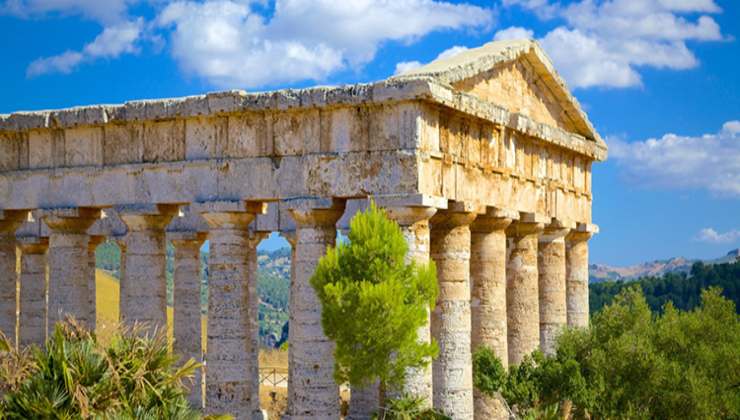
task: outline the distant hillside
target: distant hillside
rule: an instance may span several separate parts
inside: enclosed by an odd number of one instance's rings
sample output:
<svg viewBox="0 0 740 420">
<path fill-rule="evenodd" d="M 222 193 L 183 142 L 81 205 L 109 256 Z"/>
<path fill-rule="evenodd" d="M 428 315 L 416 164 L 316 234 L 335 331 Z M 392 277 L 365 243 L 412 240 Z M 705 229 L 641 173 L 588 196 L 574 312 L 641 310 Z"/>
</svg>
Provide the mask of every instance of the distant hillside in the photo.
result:
<svg viewBox="0 0 740 420">
<path fill-rule="evenodd" d="M 290 248 L 284 248 L 269 252 L 258 251 L 258 292 L 260 299 L 259 315 L 260 337 L 263 345 L 267 347 L 273 347 L 287 339 L 287 335 L 288 308 L 290 280 Z M 98 247 L 96 253 L 96 264 L 98 268 L 110 274 L 103 283 L 103 287 L 107 288 L 111 280 L 117 283 L 120 273 L 120 250 L 113 242 L 105 242 Z M 201 302 L 204 314 L 207 307 L 207 253 L 203 252 L 201 256 L 202 278 L 203 285 Z M 172 305 L 173 296 L 172 292 L 173 248 L 168 246 L 167 259 L 167 273 L 168 305 Z"/>
<path fill-rule="evenodd" d="M 591 313 L 595 313 L 605 305 L 609 304 L 617 294 L 626 288 L 636 286 L 642 289 L 648 304 L 653 311 L 661 311 L 664 305 L 670 301 L 677 309 L 688 310 L 693 309 L 700 303 L 701 291 L 709 287 L 718 287 L 722 289 L 722 294 L 736 304 L 736 310 L 740 310 L 740 258 L 733 262 L 711 263 L 695 262 L 690 268 L 689 272 L 669 272 L 659 276 L 647 276 L 632 280 L 613 281 L 609 280 L 591 284 L 589 288 L 589 304 Z"/>
<path fill-rule="evenodd" d="M 670 273 L 689 273 L 693 264 L 700 261 L 708 265 L 734 262 L 740 255 L 740 249 L 734 249 L 723 256 L 719 258 L 707 260 L 689 259 L 682 257 L 676 257 L 665 260 L 658 260 L 625 267 L 618 267 L 601 264 L 590 264 L 589 271 L 590 282 L 595 283 L 609 280 L 614 281 L 624 281 L 649 276 L 661 276 Z"/>
</svg>

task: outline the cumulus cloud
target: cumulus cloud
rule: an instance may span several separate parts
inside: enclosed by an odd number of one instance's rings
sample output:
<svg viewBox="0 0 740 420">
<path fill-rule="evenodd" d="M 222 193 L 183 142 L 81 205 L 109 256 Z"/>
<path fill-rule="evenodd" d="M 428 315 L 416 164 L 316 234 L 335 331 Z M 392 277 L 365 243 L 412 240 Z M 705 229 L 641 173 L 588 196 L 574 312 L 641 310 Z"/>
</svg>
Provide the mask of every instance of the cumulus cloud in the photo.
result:
<svg viewBox="0 0 740 420">
<path fill-rule="evenodd" d="M 423 66 L 425 64 L 418 61 L 404 61 L 396 64 L 394 75 L 398 75 L 414 70 Z M 463 46 L 454 46 L 440 53 L 434 60 L 446 59 L 451 58 L 462 52 L 466 51 L 470 48 Z"/>
<path fill-rule="evenodd" d="M 534 31 L 525 28 L 513 26 L 496 32 L 494 36 L 495 41 L 507 40 L 530 39 L 534 38 Z"/>
<path fill-rule="evenodd" d="M 681 189 L 702 189 L 718 195 L 740 197 L 740 120 L 726 122 L 719 132 L 695 137 L 667 134 L 659 138 L 648 139 L 644 141 L 628 142 L 617 139 L 607 139 L 610 146 L 610 156 L 617 161 L 627 179 L 648 186 Z"/>
<path fill-rule="evenodd" d="M 586 88 L 596 86 L 621 88 L 641 85 L 641 79 L 639 71 L 641 67 L 677 70 L 689 69 L 698 66 L 698 59 L 687 46 L 686 41 L 719 41 L 724 39 L 718 24 L 709 14 L 722 12 L 713 0 L 647 0 L 643 1 L 623 0 L 601 1 L 583 0 L 566 5 L 546 0 L 504 0 L 504 6 L 517 6 L 533 12 L 543 19 L 558 18 L 565 22 L 544 35 L 540 41 L 565 79 L 573 88 Z M 509 28 L 498 32 L 497 36 L 506 37 L 507 31 L 516 32 L 523 28 Z"/>
<path fill-rule="evenodd" d="M 382 42 L 393 41 L 410 43 L 429 33 L 436 31 L 486 27 L 492 23 L 492 10 L 469 5 L 427 0 L 386 1 L 356 0 L 338 2 L 331 0 L 308 2 L 301 0 L 276 0 L 273 15 L 269 19 L 254 9 L 249 2 L 214 0 L 201 3 L 178 2 L 168 5 L 158 17 L 158 24 L 165 28 L 172 28 L 171 39 L 172 53 L 183 69 L 220 86 L 242 86 L 251 87 L 311 80 L 322 80 L 343 69 L 360 67 L 373 60 Z"/>
<path fill-rule="evenodd" d="M 696 237 L 698 241 L 716 244 L 724 244 L 733 243 L 740 240 L 740 231 L 734 229 L 726 232 L 721 233 L 712 228 L 704 228 L 699 231 Z"/>
<path fill-rule="evenodd" d="M 134 21 L 124 22 L 105 28 L 93 41 L 89 43 L 80 51 L 68 51 L 55 56 L 40 58 L 29 64 L 26 73 L 28 77 L 34 77 L 50 73 L 70 73 L 81 63 L 102 58 L 115 58 L 125 53 L 133 53 L 138 52 L 137 42 L 141 37 L 144 24 L 143 19 L 140 18 Z"/>
</svg>

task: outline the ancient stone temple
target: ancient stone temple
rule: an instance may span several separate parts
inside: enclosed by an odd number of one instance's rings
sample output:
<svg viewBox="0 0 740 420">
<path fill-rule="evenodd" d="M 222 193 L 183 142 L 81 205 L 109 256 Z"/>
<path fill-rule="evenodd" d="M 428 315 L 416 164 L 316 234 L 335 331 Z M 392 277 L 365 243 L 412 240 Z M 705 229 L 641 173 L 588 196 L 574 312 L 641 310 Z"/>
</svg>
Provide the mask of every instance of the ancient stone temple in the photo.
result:
<svg viewBox="0 0 740 420">
<path fill-rule="evenodd" d="M 290 306 L 288 419 L 335 419 L 340 417 L 339 386 L 333 382 L 332 343 L 322 334 L 319 303 L 308 281 L 319 259 L 354 213 L 372 198 L 398 222 L 409 241 L 409 259 L 437 262 L 440 298 L 419 338 L 437 340 L 441 352 L 428 369 L 408 372 L 407 389 L 457 419 L 488 418 L 495 402 L 473 392 L 471 353 L 477 346 L 490 345 L 506 364 L 515 364 L 537 347 L 551 353 L 556 334 L 566 325 L 585 326 L 588 322 L 588 240 L 598 229 L 591 221 L 591 164 L 606 159 L 607 148 L 538 45 L 532 41 L 494 42 L 377 83 L 258 93 L 231 91 L 174 99 L 141 101 L 0 116 L 0 329 L 23 344 L 42 342 L 53 322 L 70 315 L 92 326 L 95 322 L 94 249 L 103 240 L 117 240 L 122 250 L 120 313 L 122 322 L 146 321 L 152 328 L 166 324 L 165 254 L 168 241 L 176 247 L 174 279 L 174 351 L 201 359 L 198 249 L 205 240 L 210 241 L 207 343 L 204 402 L 196 391 L 191 399 L 210 413 L 233 413 L 238 418 L 260 418 L 257 341 L 256 246 L 268 232 L 280 232 L 293 246 Z M 364 418 L 377 407 L 378 389 L 358 389 L 351 393 L 350 417 Z"/>
</svg>

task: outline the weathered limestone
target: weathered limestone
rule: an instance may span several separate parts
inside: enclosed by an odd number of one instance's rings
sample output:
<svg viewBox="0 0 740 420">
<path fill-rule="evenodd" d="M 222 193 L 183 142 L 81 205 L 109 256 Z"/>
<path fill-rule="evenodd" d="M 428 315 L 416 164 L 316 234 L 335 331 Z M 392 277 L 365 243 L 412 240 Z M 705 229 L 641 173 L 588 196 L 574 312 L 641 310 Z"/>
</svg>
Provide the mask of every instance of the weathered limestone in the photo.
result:
<svg viewBox="0 0 740 420">
<path fill-rule="evenodd" d="M 285 419 L 331 419 L 339 417 L 339 388 L 333 378 L 334 363 L 333 358 L 334 344 L 324 335 L 321 323 L 321 306 L 309 281 L 314 272 L 319 259 L 324 255 L 327 247 L 334 245 L 336 237 L 336 224 L 344 210 L 344 202 L 328 199 L 295 199 L 288 202 L 290 213 L 296 224 L 295 255 L 293 262 L 294 277 L 290 289 L 289 370 L 288 408 Z"/>
<path fill-rule="evenodd" d="M 510 253 L 507 268 L 507 288 L 506 292 L 507 306 L 507 326 L 509 365 L 518 365 L 526 355 L 537 349 L 539 345 L 538 263 L 538 236 L 542 232 L 546 219 L 533 214 L 522 214 L 519 221 L 513 222 L 507 230 L 507 236 L 510 240 Z"/>
<path fill-rule="evenodd" d="M 430 220 L 437 211 L 437 207 L 447 207 L 446 201 L 423 196 L 417 199 L 380 197 L 377 201 L 378 205 L 385 207 L 389 217 L 398 223 L 408 244 L 407 262 L 413 261 L 421 265 L 429 264 L 430 259 Z M 433 387 L 432 366 L 431 361 L 427 369 L 411 369 L 407 372 L 405 386 L 401 394 L 410 395 L 424 399 L 430 407 L 433 403 Z M 418 329 L 418 337 L 421 342 L 429 343 L 431 339 L 431 323 Z M 397 397 L 401 395 L 392 393 L 391 395 Z"/>
<path fill-rule="evenodd" d="M 177 211 L 177 206 L 160 204 L 154 205 L 123 205 L 116 208 L 118 214 L 129 229 L 125 237 L 126 258 L 122 258 L 120 313 L 121 321 L 130 324 L 137 322 L 144 323 L 149 331 L 165 329 L 167 324 L 166 309 L 166 245 L 165 228 Z"/>
<path fill-rule="evenodd" d="M 579 224 L 578 229 L 571 231 L 566 238 L 566 268 L 567 325 L 571 327 L 587 327 L 589 323 L 589 304 L 588 281 L 588 241 L 594 233 L 598 232 L 597 225 Z"/>
<path fill-rule="evenodd" d="M 472 288 L 471 297 L 471 315 L 472 319 L 471 346 L 473 351 L 482 346 L 492 349 L 504 366 L 508 366 L 506 286 L 507 244 L 506 229 L 513 221 L 519 218 L 519 213 L 510 210 L 489 208 L 486 213 L 477 217 L 471 226 L 471 254 L 470 267 Z M 474 389 L 474 406 L 476 419 L 490 419 L 505 416 L 499 399 L 490 397 Z"/>
<path fill-rule="evenodd" d="M 16 267 L 17 260 L 15 231 L 21 223 L 27 212 L 18 211 L 18 212 L 0 210 L 0 329 L 12 343 L 16 343 L 16 286 L 17 282 Z"/>
<path fill-rule="evenodd" d="M 538 277 L 540 341 L 540 347 L 545 355 L 554 355 L 556 347 L 556 341 L 560 332 L 567 324 L 566 297 L 566 271 L 565 248 L 565 236 L 570 230 L 566 223 L 558 222 L 545 227 L 544 232 L 539 236 L 538 249 Z"/>
<path fill-rule="evenodd" d="M 249 272 L 255 267 L 249 261 L 256 253 L 250 248 L 257 245 L 249 238 L 248 226 L 256 214 L 265 211 L 262 203 L 247 203 L 239 201 L 213 201 L 193 204 L 191 210 L 202 215 L 210 227 L 208 235 L 210 249 L 209 264 L 209 291 L 207 341 L 206 412 L 211 414 L 228 413 L 239 419 L 262 419 L 259 404 L 259 378 L 255 366 L 259 366 L 256 353 L 252 348 L 254 344 L 255 324 L 250 318 L 250 282 L 254 282 L 255 276 Z"/>
<path fill-rule="evenodd" d="M 180 356 L 182 361 L 193 359 L 198 362 L 202 361 L 203 351 L 202 347 L 201 308 L 201 286 L 200 249 L 205 239 L 206 233 L 190 232 L 168 232 L 167 236 L 174 246 L 173 298 L 174 302 L 174 311 L 173 330 L 174 336 L 173 351 Z M 192 407 L 202 408 L 202 373 L 199 368 L 195 373 L 188 398 Z"/>
<path fill-rule="evenodd" d="M 89 308 L 90 300 L 89 279 L 89 238 L 86 231 L 100 216 L 100 210 L 92 208 L 61 208 L 59 209 L 45 209 L 40 212 L 41 217 L 51 231 L 47 256 L 49 274 L 48 295 L 48 332 L 53 331 L 55 321 L 64 321 L 67 316 L 71 316 L 84 325 L 88 325 L 90 313 Z"/>
<path fill-rule="evenodd" d="M 96 286 L 96 250 L 98 245 L 105 241 L 105 236 L 89 236 L 88 245 L 88 272 L 86 277 L 88 281 L 89 299 L 88 310 L 89 308 L 88 321 L 88 325 L 91 330 L 95 331 L 97 323 L 97 310 L 96 299 L 97 295 Z"/>
<path fill-rule="evenodd" d="M 455 203 L 447 210 L 436 214 L 431 220 L 431 258 L 436 262 L 439 287 L 439 295 L 436 306 L 431 316 L 431 332 L 439 346 L 439 356 L 433 363 L 433 402 L 435 407 L 454 419 L 472 419 L 474 412 L 472 375 L 470 291 L 470 246 L 471 240 L 470 225 L 476 217 L 477 208 L 459 203 Z"/>
<path fill-rule="evenodd" d="M 20 285 L 19 312 L 19 342 L 20 346 L 36 345 L 42 347 L 46 338 L 46 331 L 47 303 L 46 299 L 47 291 L 47 272 L 46 255 L 49 243 L 48 238 L 34 237 L 20 237 L 18 241 L 21 252 L 19 281 Z"/>
<path fill-rule="evenodd" d="M 440 264 L 441 297 L 429 325 L 418 332 L 421 340 L 436 336 L 443 352 L 431 369 L 409 370 L 406 392 L 426 399 L 457 418 L 473 417 L 470 348 L 490 344 L 505 363 L 517 363 L 540 344 L 550 352 L 556 331 L 562 324 L 562 274 L 565 270 L 567 324 L 588 325 L 587 238 L 592 232 L 592 162 L 606 159 L 607 147 L 536 41 L 496 41 L 387 80 L 365 84 L 252 93 L 233 91 L 179 98 L 0 115 L 0 287 L 0 328 L 16 335 L 15 265 L 14 218 L 45 207 L 52 234 L 37 217 L 38 237 L 49 237 L 49 325 L 69 313 L 94 327 L 93 236 L 116 237 L 121 249 L 121 319 L 165 327 L 165 228 L 202 223 L 198 215 L 185 209 L 192 202 L 211 218 L 213 268 L 208 362 L 209 410 L 258 417 L 254 247 L 262 232 L 293 231 L 294 259 L 291 286 L 291 339 L 288 418 L 337 418 L 339 409 L 338 390 L 332 379 L 332 347 L 321 329 L 319 304 L 308 282 L 318 259 L 335 239 L 335 222 L 346 200 L 348 217 L 355 205 L 372 197 L 400 223 L 409 244 L 409 259 L 426 263 L 432 251 Z M 571 220 L 578 225 L 565 239 L 566 268 L 562 269 L 563 241 L 542 236 L 538 264 L 538 234 L 552 220 Z M 354 389 L 351 416 L 366 416 L 378 403 L 378 388 Z M 190 305 L 176 310 L 179 334 L 194 336 L 195 306 L 184 299 L 175 305 Z M 196 278 L 195 248 L 181 244 L 179 277 Z M 485 213 L 482 209 L 509 209 L 524 216 L 507 228 L 510 246 L 503 246 L 506 214 Z M 115 212 L 85 231 L 100 209 L 120 209 L 120 221 Z M 475 397 L 475 417 L 488 418 L 481 399 Z M 257 215 L 257 203 L 272 203 L 269 213 Z M 468 219 L 480 211 L 484 216 L 470 228 Z M 22 276 L 39 277 L 39 269 L 30 268 Z M 167 225 L 179 205 L 184 213 Z M 194 346 L 181 351 L 197 355 L 198 349 Z"/>
</svg>

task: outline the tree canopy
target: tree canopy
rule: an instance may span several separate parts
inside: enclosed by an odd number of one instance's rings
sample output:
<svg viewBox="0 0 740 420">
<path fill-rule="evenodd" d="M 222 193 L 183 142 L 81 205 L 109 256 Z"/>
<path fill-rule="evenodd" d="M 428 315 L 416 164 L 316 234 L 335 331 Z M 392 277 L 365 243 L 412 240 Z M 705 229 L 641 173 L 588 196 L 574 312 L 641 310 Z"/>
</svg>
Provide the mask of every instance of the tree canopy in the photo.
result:
<svg viewBox="0 0 740 420">
<path fill-rule="evenodd" d="M 335 342 L 335 378 L 339 384 L 348 382 L 353 386 L 365 386 L 377 380 L 390 387 L 401 386 L 406 368 L 426 366 L 437 351 L 436 343 L 422 343 L 418 341 L 418 329 L 427 323 L 428 313 L 435 303 L 437 295 L 436 269 L 433 264 L 423 265 L 405 261 L 408 245 L 399 226 L 388 218 L 383 210 L 372 203 L 367 210 L 359 213 L 351 220 L 348 241 L 329 249 L 321 259 L 311 281 L 322 305 L 322 325 L 326 336 Z"/>
<path fill-rule="evenodd" d="M 686 418 L 698 419 L 740 418 L 740 321 L 733 302 L 721 296 L 720 289 L 711 288 L 702 292 L 699 306 L 689 311 L 681 311 L 670 303 L 665 305 L 661 314 L 652 313 L 640 288 L 634 286 L 621 291 L 611 303 L 593 316 L 590 329 L 567 330 L 559 337 L 556 356 L 548 358 L 537 352 L 506 373 L 490 351 L 483 350 L 476 353 L 474 358 L 475 384 L 478 389 L 489 394 L 497 391 L 521 413 L 560 405 L 565 401 L 572 402 L 572 414 L 577 418 Z"/>
</svg>

